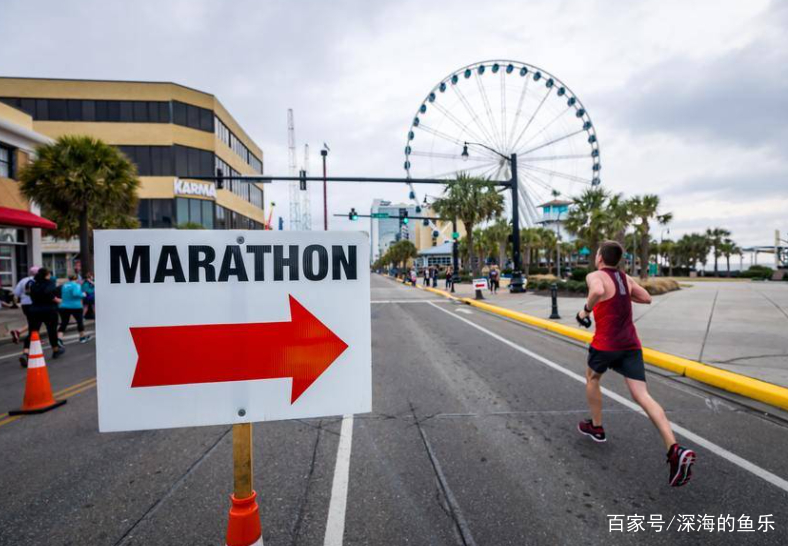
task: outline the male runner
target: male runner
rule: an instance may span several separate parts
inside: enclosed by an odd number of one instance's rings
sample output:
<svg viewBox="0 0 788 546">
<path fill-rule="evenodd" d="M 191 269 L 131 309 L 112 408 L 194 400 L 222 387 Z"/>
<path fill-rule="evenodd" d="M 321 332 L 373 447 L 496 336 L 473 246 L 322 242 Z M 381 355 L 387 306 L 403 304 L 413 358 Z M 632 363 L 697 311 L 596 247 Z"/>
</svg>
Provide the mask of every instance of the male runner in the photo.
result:
<svg viewBox="0 0 788 546">
<path fill-rule="evenodd" d="M 647 389 L 642 349 L 632 318 L 632 302 L 650 304 L 651 298 L 647 291 L 618 269 L 623 252 L 622 246 L 614 241 L 605 241 L 601 245 L 595 259 L 597 270 L 587 275 L 588 295 L 587 302 L 577 319 L 586 327 L 590 326 L 589 315 L 593 312 L 596 323 L 596 330 L 589 350 L 586 391 L 592 419 L 579 423 L 578 430 L 598 442 L 606 442 L 606 436 L 602 424 L 602 395 L 600 385 L 601 376 L 609 367 L 622 374 L 633 398 L 643 409 L 661 434 L 668 451 L 667 455 L 670 466 L 669 485 L 679 487 L 690 481 L 692 466 L 697 458 L 695 452 L 678 444 L 663 409 L 650 395 Z"/>
</svg>

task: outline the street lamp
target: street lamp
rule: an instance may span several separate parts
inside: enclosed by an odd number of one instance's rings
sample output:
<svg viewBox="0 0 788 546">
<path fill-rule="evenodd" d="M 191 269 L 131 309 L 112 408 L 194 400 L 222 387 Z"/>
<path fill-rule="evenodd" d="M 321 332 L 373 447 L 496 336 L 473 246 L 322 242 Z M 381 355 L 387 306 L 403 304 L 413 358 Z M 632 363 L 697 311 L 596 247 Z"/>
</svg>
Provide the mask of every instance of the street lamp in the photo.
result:
<svg viewBox="0 0 788 546">
<path fill-rule="evenodd" d="M 325 142 L 321 151 L 323 171 L 323 186 L 324 208 L 324 231 L 328 231 L 328 223 L 327 190 L 327 166 L 326 164 L 328 152 L 331 150 Z"/>
<path fill-rule="evenodd" d="M 519 206 L 517 166 L 517 155 L 514 153 L 509 157 L 484 144 L 480 143 L 466 141 L 463 145 L 463 150 L 461 156 L 464 161 L 469 158 L 468 147 L 472 145 L 484 148 L 494 153 L 503 159 L 509 162 L 510 166 L 511 176 L 510 180 L 504 184 L 509 187 L 511 191 L 512 209 L 512 222 L 513 230 L 512 234 L 513 256 L 513 270 L 509 288 L 511 293 L 520 293 L 524 292 L 524 281 L 521 269 L 519 214 Z"/>
</svg>

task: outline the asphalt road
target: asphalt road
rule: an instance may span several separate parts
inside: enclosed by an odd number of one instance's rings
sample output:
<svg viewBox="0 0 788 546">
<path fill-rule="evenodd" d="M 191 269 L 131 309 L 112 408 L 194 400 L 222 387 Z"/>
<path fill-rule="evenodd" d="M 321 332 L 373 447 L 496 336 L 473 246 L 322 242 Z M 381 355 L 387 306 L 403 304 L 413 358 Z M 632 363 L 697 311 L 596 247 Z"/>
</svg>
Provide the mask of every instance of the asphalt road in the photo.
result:
<svg viewBox="0 0 788 546">
<path fill-rule="evenodd" d="M 341 417 L 255 424 L 255 487 L 259 496 L 266 545 L 319 544 L 342 537 L 345 544 L 478 544 L 787 544 L 788 536 L 788 424 L 654 372 L 648 374 L 650 389 L 699 456 L 692 483 L 681 489 L 669 488 L 663 445 L 648 420 L 632 408 L 621 376 L 605 377 L 607 444 L 597 444 L 576 432 L 577 422 L 587 416 L 583 385 L 585 350 L 577 345 L 373 275 L 372 288 L 373 368 L 373 413 L 355 416 L 341 432 Z M 0 545 L 223 545 L 232 482 L 230 426 L 104 434 L 97 433 L 94 343 L 84 345 L 72 344 L 63 359 L 47 361 L 54 389 L 69 399 L 67 405 L 46 414 L 12 420 L 2 414 L 20 403 L 25 379 L 10 345 L 0 348 Z M 717 531 L 718 517 L 732 515 L 740 529 L 743 514 L 752 520 L 755 533 Z M 644 531 L 610 532 L 611 515 L 621 515 L 625 527 L 644 515 Z M 715 531 L 679 529 L 690 517 L 713 516 Z M 767 532 L 757 532 L 759 517 L 769 515 L 774 527 Z M 652 524 L 659 515 L 664 522 L 661 533 Z M 347 488 L 341 474 L 349 460 Z"/>
</svg>

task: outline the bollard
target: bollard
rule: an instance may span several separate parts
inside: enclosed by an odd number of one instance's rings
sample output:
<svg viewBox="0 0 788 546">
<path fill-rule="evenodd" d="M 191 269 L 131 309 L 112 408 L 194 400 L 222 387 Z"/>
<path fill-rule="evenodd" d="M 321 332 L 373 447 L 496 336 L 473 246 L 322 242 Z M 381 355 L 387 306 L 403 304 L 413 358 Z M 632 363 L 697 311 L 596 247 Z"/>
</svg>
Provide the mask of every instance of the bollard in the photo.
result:
<svg viewBox="0 0 788 546">
<path fill-rule="evenodd" d="M 552 283 L 550 287 L 552 308 L 551 312 L 550 319 L 559 319 L 561 318 L 558 311 L 558 307 L 557 296 L 558 288 L 556 283 Z"/>
</svg>

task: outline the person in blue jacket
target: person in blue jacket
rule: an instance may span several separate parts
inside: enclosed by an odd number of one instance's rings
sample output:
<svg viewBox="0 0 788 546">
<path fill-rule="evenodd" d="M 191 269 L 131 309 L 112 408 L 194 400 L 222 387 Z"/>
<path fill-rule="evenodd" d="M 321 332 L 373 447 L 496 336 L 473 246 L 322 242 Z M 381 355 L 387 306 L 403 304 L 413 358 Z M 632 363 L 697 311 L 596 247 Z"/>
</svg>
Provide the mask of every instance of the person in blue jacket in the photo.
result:
<svg viewBox="0 0 788 546">
<path fill-rule="evenodd" d="M 71 317 L 75 318 L 80 338 L 80 343 L 85 343 L 92 337 L 85 334 L 85 330 L 83 316 L 83 300 L 86 296 L 77 280 L 77 275 L 73 274 L 69 276 L 69 281 L 61 287 L 61 301 L 59 305 L 60 322 L 61 322 L 58 333 L 59 340 L 59 344 L 61 344 Z"/>
</svg>

